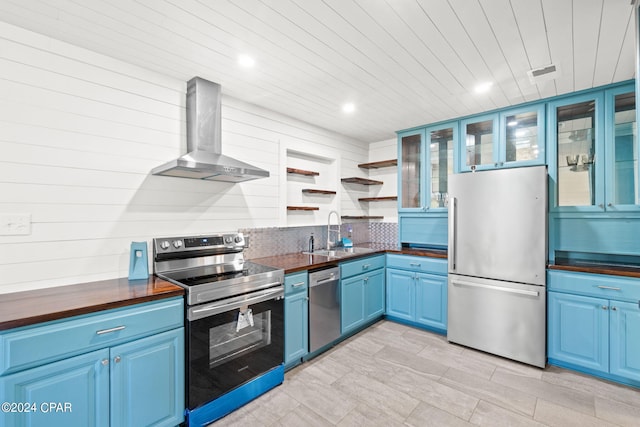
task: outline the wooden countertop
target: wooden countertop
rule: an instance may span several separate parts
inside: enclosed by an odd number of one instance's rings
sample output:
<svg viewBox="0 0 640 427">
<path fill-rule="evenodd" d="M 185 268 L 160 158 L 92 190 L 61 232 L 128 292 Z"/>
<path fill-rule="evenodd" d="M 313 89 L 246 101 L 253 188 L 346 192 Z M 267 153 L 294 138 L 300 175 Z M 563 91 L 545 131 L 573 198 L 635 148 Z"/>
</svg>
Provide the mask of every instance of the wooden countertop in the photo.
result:
<svg viewBox="0 0 640 427">
<path fill-rule="evenodd" d="M 552 264 L 548 265 L 548 269 L 589 273 L 594 274 L 601 274 L 627 277 L 640 278 L 640 268 L 616 266 L 609 266 L 594 264 L 582 263 L 580 264 Z"/>
<path fill-rule="evenodd" d="M 301 271 L 327 267 L 334 266 L 341 262 L 348 261 L 377 254 L 390 253 L 424 256 L 443 258 L 447 257 L 446 251 L 411 249 L 400 248 L 395 245 L 388 245 L 376 243 L 367 243 L 363 244 L 356 244 L 355 247 L 362 247 L 372 249 L 372 252 L 354 255 L 344 258 L 328 258 L 324 256 L 310 255 L 300 253 L 296 253 L 253 259 L 251 261 L 257 263 L 277 268 L 284 269 L 285 274 L 293 273 Z"/>
<path fill-rule="evenodd" d="M 62 286 L 4 294 L 0 294 L 0 330 L 3 330 L 85 314 L 178 296 L 184 295 L 184 289 L 171 283 L 151 275 L 147 280 L 140 280 L 130 281 L 125 278 Z"/>
</svg>

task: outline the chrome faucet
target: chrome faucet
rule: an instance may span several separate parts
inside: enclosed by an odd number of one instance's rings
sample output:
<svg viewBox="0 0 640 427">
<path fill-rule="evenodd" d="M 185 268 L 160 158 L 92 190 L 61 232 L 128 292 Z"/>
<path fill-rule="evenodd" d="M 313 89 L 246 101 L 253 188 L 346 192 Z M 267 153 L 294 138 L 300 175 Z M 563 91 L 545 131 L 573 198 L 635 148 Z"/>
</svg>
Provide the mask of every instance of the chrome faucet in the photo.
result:
<svg viewBox="0 0 640 427">
<path fill-rule="evenodd" d="M 340 228 L 341 224 L 340 217 L 337 211 L 334 210 L 329 212 L 328 218 L 327 233 L 327 250 L 331 249 L 331 247 L 336 245 L 341 239 Z M 332 214 L 335 214 L 337 219 L 337 225 L 334 225 L 334 227 L 332 230 L 331 218 Z M 337 240 L 333 242 L 331 240 L 331 232 L 337 233 Z"/>
</svg>

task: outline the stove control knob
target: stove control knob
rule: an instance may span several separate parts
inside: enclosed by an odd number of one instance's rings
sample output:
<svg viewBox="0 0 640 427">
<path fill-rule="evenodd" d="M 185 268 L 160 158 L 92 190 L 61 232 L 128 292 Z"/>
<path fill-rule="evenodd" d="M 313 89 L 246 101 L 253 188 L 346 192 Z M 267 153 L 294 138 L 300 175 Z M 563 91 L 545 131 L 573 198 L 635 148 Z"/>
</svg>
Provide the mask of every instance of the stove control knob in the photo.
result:
<svg viewBox="0 0 640 427">
<path fill-rule="evenodd" d="M 236 244 L 237 243 L 241 243 L 243 240 L 242 236 L 236 236 L 234 240 Z"/>
<path fill-rule="evenodd" d="M 183 243 L 181 240 L 176 240 L 174 242 L 173 240 L 173 245 L 176 249 L 180 249 L 178 248 L 182 247 Z"/>
<path fill-rule="evenodd" d="M 229 244 L 233 242 L 233 238 L 230 236 L 226 236 L 225 239 L 225 243 Z"/>
<path fill-rule="evenodd" d="M 160 245 L 161 249 L 165 250 L 169 248 L 170 246 L 170 245 L 169 241 L 165 241 L 167 240 L 163 241 L 162 241 Z"/>
</svg>

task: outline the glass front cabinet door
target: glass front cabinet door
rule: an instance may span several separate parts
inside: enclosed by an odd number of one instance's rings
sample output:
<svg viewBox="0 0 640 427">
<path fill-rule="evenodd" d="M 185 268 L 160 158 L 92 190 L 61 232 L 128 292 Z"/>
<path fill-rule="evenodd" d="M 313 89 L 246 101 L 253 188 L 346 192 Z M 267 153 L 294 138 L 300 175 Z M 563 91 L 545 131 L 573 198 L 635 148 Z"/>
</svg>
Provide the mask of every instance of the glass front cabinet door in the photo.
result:
<svg viewBox="0 0 640 427">
<path fill-rule="evenodd" d="M 638 144 L 636 133 L 635 89 L 633 85 L 618 87 L 592 94 L 586 94 L 551 103 L 550 116 L 551 123 L 549 129 L 553 134 L 548 136 L 556 151 L 549 165 L 549 173 L 552 180 L 551 193 L 551 208 L 558 211 L 608 211 L 637 210 L 638 200 Z"/>
<path fill-rule="evenodd" d="M 428 153 L 428 169 L 430 188 L 430 192 L 429 209 L 448 209 L 449 198 L 448 189 L 448 177 L 454 172 L 453 168 L 454 162 L 454 146 L 457 139 L 458 128 L 457 123 L 444 124 L 444 125 L 429 127 L 426 130 Z"/>
<path fill-rule="evenodd" d="M 610 210 L 636 210 L 639 203 L 638 168 L 638 144 L 636 118 L 635 88 L 631 85 L 612 89 L 605 92 L 605 113 L 606 117 L 605 130 L 605 157 L 607 161 L 605 173 L 605 209 Z"/>
<path fill-rule="evenodd" d="M 510 110 L 500 114 L 501 146 L 501 153 L 500 166 L 509 166 L 516 165 L 521 166 L 540 165 L 545 163 L 544 115 L 545 111 L 544 104 L 539 105 Z"/>
<path fill-rule="evenodd" d="M 549 129 L 555 133 L 551 137 L 552 145 L 556 148 L 555 165 L 549 167 L 549 174 L 555 182 L 554 188 L 555 192 L 552 196 L 552 206 L 562 210 L 567 207 L 579 207 L 583 210 L 599 205 L 603 208 L 603 178 L 602 173 L 604 164 L 602 156 L 603 136 L 603 100 L 600 93 L 579 96 L 551 103 L 551 125 Z"/>
<path fill-rule="evenodd" d="M 460 171 L 469 171 L 493 168 L 498 165 L 498 154 L 496 148 L 498 124 L 498 116 L 494 114 L 463 120 L 461 122 L 462 139 L 460 140 L 461 146 L 460 152 L 462 153 L 461 159 L 462 163 Z"/>
<path fill-rule="evenodd" d="M 412 131 L 399 134 L 398 152 L 398 165 L 400 177 L 399 182 L 399 211 L 422 211 L 425 205 L 423 179 L 425 166 L 423 161 L 425 134 L 424 130 Z"/>
<path fill-rule="evenodd" d="M 457 122 L 431 126 L 417 131 L 411 131 L 399 134 L 399 171 L 400 175 L 399 184 L 399 212 L 408 212 L 445 211 L 448 206 L 448 176 L 453 173 L 454 158 L 454 147 L 458 131 Z"/>
<path fill-rule="evenodd" d="M 470 118 L 461 121 L 461 130 L 463 134 L 460 151 L 462 154 L 460 171 L 468 171 L 521 166 L 540 165 L 545 163 L 544 118 L 544 103 L 505 111 L 498 113 Z"/>
</svg>

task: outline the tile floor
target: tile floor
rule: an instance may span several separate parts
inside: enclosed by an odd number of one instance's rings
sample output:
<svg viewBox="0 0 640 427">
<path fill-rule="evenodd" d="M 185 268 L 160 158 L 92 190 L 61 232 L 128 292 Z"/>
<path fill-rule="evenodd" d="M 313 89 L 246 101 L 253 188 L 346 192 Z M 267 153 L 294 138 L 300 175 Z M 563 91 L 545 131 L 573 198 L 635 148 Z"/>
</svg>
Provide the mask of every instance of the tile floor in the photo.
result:
<svg viewBox="0 0 640 427">
<path fill-rule="evenodd" d="M 216 427 L 223 426 L 474 426 L 640 426 L 640 390 L 607 382 L 552 366 L 543 370 L 449 343 L 442 336 L 388 321 L 381 321 L 316 358 L 286 373 L 285 383 L 212 425 Z"/>
</svg>

